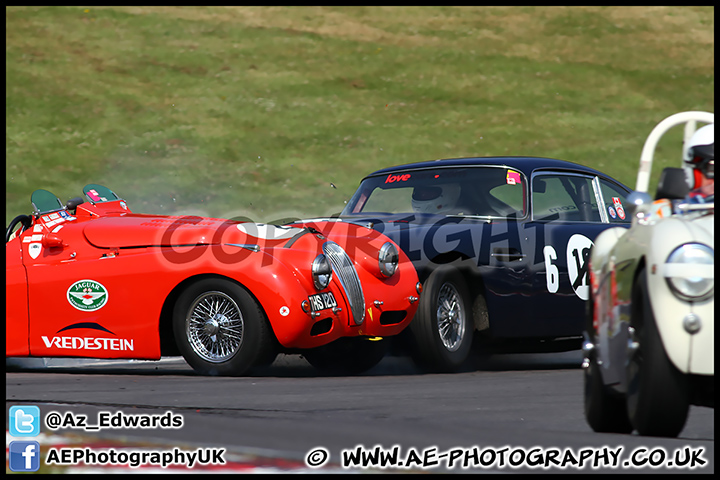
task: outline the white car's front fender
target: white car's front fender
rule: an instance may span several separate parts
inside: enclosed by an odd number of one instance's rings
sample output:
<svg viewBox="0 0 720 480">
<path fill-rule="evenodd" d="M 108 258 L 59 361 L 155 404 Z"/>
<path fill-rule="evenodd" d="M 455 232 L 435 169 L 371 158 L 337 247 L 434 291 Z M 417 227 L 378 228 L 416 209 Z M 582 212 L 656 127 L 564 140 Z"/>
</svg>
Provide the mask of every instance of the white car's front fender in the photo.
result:
<svg viewBox="0 0 720 480">
<path fill-rule="evenodd" d="M 714 232 L 679 215 L 658 221 L 652 228 L 652 235 L 648 238 L 649 242 L 646 259 L 648 294 L 656 323 L 668 357 L 682 372 L 687 373 L 710 375 L 714 374 L 714 294 L 699 301 L 691 301 L 679 297 L 668 284 L 668 277 L 678 276 L 714 278 L 714 269 L 712 265 L 666 263 L 669 256 L 677 248 L 688 243 L 700 243 L 714 248 Z M 693 333 L 687 324 L 699 324 L 699 328 Z"/>
</svg>

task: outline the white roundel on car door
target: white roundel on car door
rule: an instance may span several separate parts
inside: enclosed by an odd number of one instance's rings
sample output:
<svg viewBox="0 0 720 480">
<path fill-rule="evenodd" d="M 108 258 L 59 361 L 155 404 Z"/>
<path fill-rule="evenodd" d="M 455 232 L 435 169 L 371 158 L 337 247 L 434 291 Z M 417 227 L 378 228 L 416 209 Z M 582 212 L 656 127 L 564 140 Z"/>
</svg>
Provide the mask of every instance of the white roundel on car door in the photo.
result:
<svg viewBox="0 0 720 480">
<path fill-rule="evenodd" d="M 593 242 L 585 236 L 580 234 L 575 234 L 569 239 L 567 247 L 567 257 L 568 275 L 573 289 L 578 297 L 584 300 L 588 300 L 590 295 L 589 274 L 589 255 Z"/>
</svg>

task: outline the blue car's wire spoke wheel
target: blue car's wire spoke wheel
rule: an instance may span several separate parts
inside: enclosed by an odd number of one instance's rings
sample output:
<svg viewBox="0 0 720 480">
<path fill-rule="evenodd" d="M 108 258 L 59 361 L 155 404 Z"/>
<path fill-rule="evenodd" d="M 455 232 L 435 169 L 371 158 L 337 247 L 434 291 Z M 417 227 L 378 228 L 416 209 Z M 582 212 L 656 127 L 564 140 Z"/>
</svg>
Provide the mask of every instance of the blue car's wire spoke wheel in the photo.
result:
<svg viewBox="0 0 720 480">
<path fill-rule="evenodd" d="M 465 333 L 465 311 L 463 305 L 463 301 L 453 283 L 444 283 L 441 288 L 438 297 L 438 306 L 436 314 L 439 335 L 442 342 L 446 349 L 451 352 L 457 351 L 460 347 Z"/>
<path fill-rule="evenodd" d="M 424 282 L 419 308 L 408 329 L 411 337 L 410 348 L 413 359 L 420 367 L 430 371 L 445 372 L 456 371 L 468 359 L 472 342 L 474 324 L 470 307 L 471 301 L 465 280 L 457 269 L 451 266 L 440 266 Z"/>
<path fill-rule="evenodd" d="M 266 317 L 261 307 L 252 295 L 242 286 L 229 280 L 217 278 L 206 278 L 190 284 L 179 295 L 174 308 L 173 317 L 173 328 L 176 344 L 186 361 L 199 373 L 206 375 L 222 375 L 235 376 L 244 374 L 253 366 L 260 365 L 271 357 L 276 343 Z"/>
</svg>

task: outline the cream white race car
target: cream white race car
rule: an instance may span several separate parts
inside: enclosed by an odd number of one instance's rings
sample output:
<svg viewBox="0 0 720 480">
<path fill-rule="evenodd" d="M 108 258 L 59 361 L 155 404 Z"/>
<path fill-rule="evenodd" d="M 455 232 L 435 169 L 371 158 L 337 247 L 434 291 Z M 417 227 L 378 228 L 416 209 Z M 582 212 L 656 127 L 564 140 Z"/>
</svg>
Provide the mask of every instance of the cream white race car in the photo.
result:
<svg viewBox="0 0 720 480">
<path fill-rule="evenodd" d="M 595 432 L 631 433 L 635 429 L 640 435 L 678 437 L 686 422 L 690 404 L 714 408 L 714 201 L 696 204 L 687 200 L 688 188 L 683 168 L 666 168 L 662 172 L 654 202 L 647 192 L 652 159 L 659 139 L 674 126 L 685 125 L 684 144 L 686 149 L 698 122 L 714 124 L 714 114 L 706 112 L 681 112 L 665 119 L 652 130 L 643 147 L 635 192 L 628 197 L 627 209 L 631 210 L 632 222 L 630 228 L 610 228 L 597 237 L 590 253 L 591 296 L 587 304 L 587 317 L 583 348 L 584 402 L 586 420 Z"/>
</svg>

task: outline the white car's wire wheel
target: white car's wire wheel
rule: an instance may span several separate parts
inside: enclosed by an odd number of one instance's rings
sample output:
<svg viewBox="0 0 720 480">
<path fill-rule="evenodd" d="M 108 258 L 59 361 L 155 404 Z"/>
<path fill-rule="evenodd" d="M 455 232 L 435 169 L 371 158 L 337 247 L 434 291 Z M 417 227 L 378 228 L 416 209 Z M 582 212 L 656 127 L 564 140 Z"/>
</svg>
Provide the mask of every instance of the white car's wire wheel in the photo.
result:
<svg viewBox="0 0 720 480">
<path fill-rule="evenodd" d="M 176 342 L 181 353 L 187 362 L 199 373 L 207 375 L 242 375 L 250 368 L 267 356 L 272 346 L 272 334 L 261 307 L 245 288 L 228 280 L 217 278 L 206 278 L 190 285 L 181 294 L 174 308 L 173 326 Z"/>
<path fill-rule="evenodd" d="M 412 336 L 411 352 L 416 363 L 423 368 L 432 371 L 457 371 L 468 357 L 472 343 L 473 331 L 473 321 L 468 290 L 462 275 L 452 266 L 443 266 L 436 269 L 424 283 L 418 311 L 409 326 Z"/>
<path fill-rule="evenodd" d="M 641 436 L 677 437 L 684 427 L 689 412 L 689 389 L 688 380 L 668 358 L 658 331 L 648 295 L 646 272 L 643 268 L 638 275 L 632 298 L 631 326 L 635 331 L 635 336 L 638 346 L 630 356 L 626 370 L 628 383 L 627 394 L 627 410 L 631 423 Z"/>
</svg>

